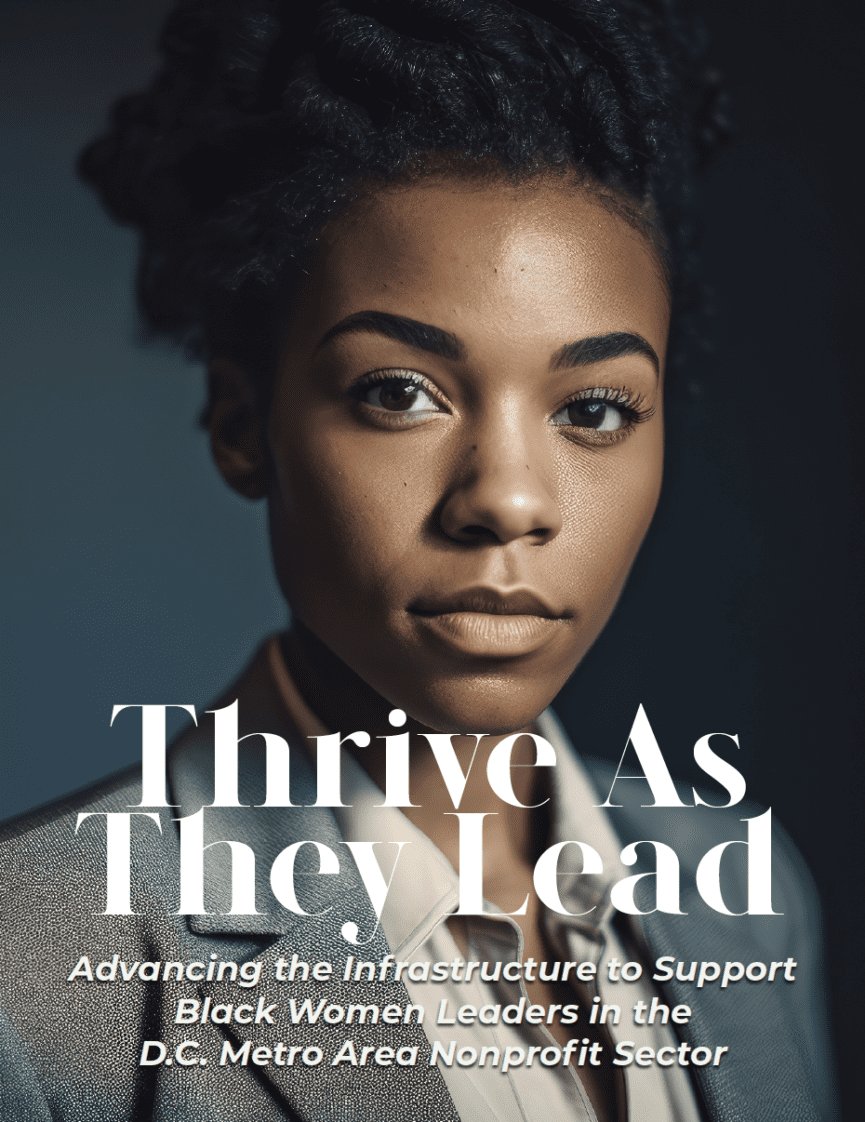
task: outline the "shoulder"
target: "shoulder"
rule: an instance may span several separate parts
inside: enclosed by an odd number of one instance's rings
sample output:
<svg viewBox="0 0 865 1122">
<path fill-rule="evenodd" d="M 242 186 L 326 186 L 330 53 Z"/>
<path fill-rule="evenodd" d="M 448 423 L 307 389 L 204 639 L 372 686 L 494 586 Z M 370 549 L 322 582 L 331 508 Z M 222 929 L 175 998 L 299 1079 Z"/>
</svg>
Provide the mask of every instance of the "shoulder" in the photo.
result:
<svg viewBox="0 0 865 1122">
<path fill-rule="evenodd" d="M 797 969 L 795 985 L 784 987 L 783 996 L 802 1037 L 800 1041 L 829 1118 L 833 1099 L 833 1069 L 826 1002 L 827 987 L 823 946 L 823 919 L 817 890 L 807 865 L 780 822 L 771 820 L 771 841 L 764 856 L 771 884 L 771 914 L 748 914 L 751 844 L 748 823 L 766 814 L 768 808 L 746 801 L 731 807 L 697 806 L 669 807 L 639 806 L 645 785 L 636 797 L 621 783 L 615 787 L 615 800 L 627 805 L 605 809 L 623 846 L 635 845 L 638 860 L 633 872 L 654 871 L 655 861 L 649 842 L 663 843 L 675 852 L 680 872 L 683 917 L 669 917 L 667 942 L 659 949 L 683 959 L 741 958 L 745 961 L 793 961 Z M 696 886 L 696 870 L 706 854 L 723 846 L 719 876 L 722 898 L 734 914 L 721 915 L 703 900 Z M 615 776 L 615 766 L 595 760 L 585 762 L 598 793 L 598 805 L 608 800 Z M 677 784 L 682 802 L 694 804 L 691 789 Z M 647 913 L 641 922 L 645 932 L 653 927 L 656 915 Z"/>
<path fill-rule="evenodd" d="M 0 973 L 0 1113 L 4 1118 L 101 1117 L 108 1107 L 117 1118 L 133 1117 L 137 1067 L 150 992 L 144 985 L 111 985 L 92 978 L 97 969 L 109 970 L 119 957 L 136 962 L 178 957 L 182 932 L 169 904 L 168 882 L 173 866 L 172 836 L 164 809 L 159 827 L 153 820 L 132 819 L 130 850 L 133 860 L 123 863 L 123 837 L 109 839 L 104 814 L 133 814 L 140 799 L 139 771 L 133 767 L 0 825 L 0 943 L 3 947 L 3 969 Z M 131 904 L 125 913 L 106 914 L 108 870 L 117 853 Z M 6 1113 L 13 1102 L 16 1113 Z"/>
<path fill-rule="evenodd" d="M 624 805 L 607 807 L 606 812 L 623 845 L 652 840 L 668 845 L 677 853 L 684 874 L 694 874 L 699 863 L 709 850 L 725 843 L 747 841 L 748 823 L 764 815 L 770 809 L 752 801 L 743 801 L 733 806 L 695 805 L 692 790 L 677 781 L 676 786 L 684 807 L 641 806 L 645 786 L 641 785 L 639 795 L 627 790 L 620 780 L 613 793 L 615 800 Z M 774 817 L 771 822 L 773 871 L 786 883 L 797 884 L 802 894 L 816 905 L 816 891 L 806 864 L 781 824 Z M 616 773 L 615 766 L 605 761 L 591 759 L 584 761 L 598 794 L 599 805 L 607 801 L 611 793 Z M 701 797 L 710 803 L 710 795 L 702 790 Z"/>
<path fill-rule="evenodd" d="M 177 840 L 170 826 L 170 811 L 152 812 L 150 818 L 139 817 L 140 769 L 136 766 L 119 772 L 96 783 L 0 824 L 0 934 L 9 963 L 18 956 L 36 991 L 67 975 L 79 956 L 104 939 L 107 944 L 116 938 L 137 941 L 156 918 L 165 914 L 167 879 L 176 862 Z M 124 913 L 106 915 L 108 871 L 117 854 L 127 895 L 133 902 Z M 109 834 L 109 815 L 122 816 L 118 830 Z M 123 862 L 124 848 L 130 857 Z"/>
<path fill-rule="evenodd" d="M 749 824 L 766 814 L 768 808 L 746 800 L 731 807 L 703 805 L 694 807 L 692 790 L 677 782 L 677 788 L 685 807 L 641 806 L 644 784 L 637 795 L 620 782 L 615 789 L 615 799 L 626 805 L 608 807 L 606 812 L 623 845 L 636 845 L 638 862 L 652 863 L 651 846 L 639 843 L 658 842 L 670 847 L 678 858 L 684 892 L 693 887 L 699 864 L 711 850 L 724 845 L 726 850 L 720 864 L 723 890 L 733 911 L 746 910 L 749 863 Z M 754 927 L 772 930 L 772 942 L 789 938 L 819 942 L 822 930 L 822 917 L 817 890 L 806 863 L 780 822 L 771 817 L 771 880 L 772 902 L 776 913 L 768 926 L 763 916 L 742 917 Z M 603 761 L 589 760 L 586 764 L 599 795 L 598 804 L 605 802 L 611 791 L 616 771 L 615 766 Z M 704 791 L 701 795 L 709 802 L 709 794 Z"/>
<path fill-rule="evenodd" d="M 129 812 L 140 799 L 140 767 L 125 769 L 95 783 L 0 823 L 0 902 L 0 927 L 8 918 L 7 906 L 17 897 L 38 898 L 40 884 L 46 885 L 54 880 L 52 872 L 66 880 L 82 871 L 82 860 L 93 861 L 98 851 L 104 861 L 106 848 L 105 827 L 82 819 L 81 815 L 98 816 L 114 812 Z"/>
<path fill-rule="evenodd" d="M 21 845 L 28 846 L 38 841 L 40 834 L 51 833 L 58 823 L 65 823 L 72 817 L 82 813 L 129 809 L 129 804 L 140 799 L 140 766 L 133 765 L 42 805 L 14 816 L 0 823 L 0 845 L 6 853 Z"/>
</svg>

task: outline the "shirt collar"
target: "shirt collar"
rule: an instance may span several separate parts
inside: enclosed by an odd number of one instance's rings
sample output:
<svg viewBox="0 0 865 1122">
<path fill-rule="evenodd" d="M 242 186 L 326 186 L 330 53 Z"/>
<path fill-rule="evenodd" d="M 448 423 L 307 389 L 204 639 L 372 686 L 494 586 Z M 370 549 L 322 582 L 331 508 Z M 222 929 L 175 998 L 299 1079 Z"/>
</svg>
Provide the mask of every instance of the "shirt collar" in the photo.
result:
<svg viewBox="0 0 865 1122">
<path fill-rule="evenodd" d="M 348 805 L 332 809 L 345 841 L 379 842 L 375 853 L 389 886 L 381 919 L 382 929 L 395 956 L 408 956 L 425 941 L 441 920 L 458 906 L 459 878 L 443 852 L 396 807 L 383 807 L 384 794 L 349 752 L 342 750 L 342 798 Z M 538 716 L 534 727 L 554 747 L 557 763 L 551 774 L 551 843 L 577 839 L 591 845 L 601 856 L 604 872 L 598 876 L 582 875 L 580 858 L 575 863 L 566 849 L 560 860 L 559 889 L 561 901 L 570 913 L 590 913 L 579 918 L 578 927 L 600 928 L 610 919 L 609 886 L 625 874 L 619 858 L 620 842 L 602 809 L 595 805 L 598 795 L 564 728 L 550 708 Z M 272 672 L 290 717 L 304 737 L 327 735 L 328 731 L 304 702 L 282 658 L 278 637 L 271 638 L 268 653 Z M 566 915 L 558 921 L 569 925 L 572 921 Z"/>
</svg>

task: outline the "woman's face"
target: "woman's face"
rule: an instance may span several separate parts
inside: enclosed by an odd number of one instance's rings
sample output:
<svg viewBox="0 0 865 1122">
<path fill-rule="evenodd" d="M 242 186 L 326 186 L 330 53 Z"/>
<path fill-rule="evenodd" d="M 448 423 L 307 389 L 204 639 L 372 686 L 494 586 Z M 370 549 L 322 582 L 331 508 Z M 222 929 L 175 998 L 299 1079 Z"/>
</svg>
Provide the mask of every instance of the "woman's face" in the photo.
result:
<svg viewBox="0 0 865 1122">
<path fill-rule="evenodd" d="M 355 205 L 327 228 L 282 352 L 267 432 L 273 466 L 270 503 L 276 571 L 294 612 L 321 641 L 386 700 L 427 726 L 444 731 L 506 732 L 524 727 L 551 701 L 596 638 L 612 611 L 656 508 L 662 473 L 662 375 L 668 324 L 668 294 L 656 260 L 642 236 L 569 180 L 550 178 L 520 186 L 445 179 L 387 189 Z"/>
</svg>

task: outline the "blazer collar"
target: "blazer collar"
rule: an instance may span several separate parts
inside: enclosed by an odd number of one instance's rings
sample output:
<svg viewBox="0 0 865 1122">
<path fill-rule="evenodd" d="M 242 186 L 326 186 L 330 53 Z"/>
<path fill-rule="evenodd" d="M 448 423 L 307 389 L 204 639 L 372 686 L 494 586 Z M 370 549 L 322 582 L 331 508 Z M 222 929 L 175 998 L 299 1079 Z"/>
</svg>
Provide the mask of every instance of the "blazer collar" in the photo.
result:
<svg viewBox="0 0 865 1122">
<path fill-rule="evenodd" d="M 285 808 L 261 807 L 266 797 L 264 743 L 257 737 L 243 745 L 239 789 L 240 807 L 213 807 L 213 718 L 204 715 L 199 725 L 182 735 L 172 749 L 169 766 L 176 818 L 187 817 L 204 807 L 205 845 L 231 840 L 249 846 L 255 855 L 257 915 L 231 915 L 230 847 L 218 844 L 205 854 L 205 914 L 187 917 L 193 934 L 216 943 L 220 936 L 276 936 L 254 960 L 261 963 L 261 980 L 253 990 L 240 991 L 229 982 L 201 983 L 202 999 L 210 997 L 212 1005 L 237 1003 L 239 994 L 276 1007 L 273 1026 L 235 1023 L 219 1027 L 235 1050 L 248 1041 L 251 1049 L 281 1041 L 320 1048 L 325 1055 L 319 1066 L 269 1064 L 255 1068 L 299 1118 L 311 1122 L 357 1119 L 360 1107 L 386 1122 L 460 1122 L 438 1068 L 428 1066 L 429 1044 L 419 1024 L 400 1025 L 397 1046 L 418 1049 L 414 1066 L 341 1063 L 330 1066 L 345 1040 L 352 1039 L 358 1058 L 365 1047 L 395 1047 L 394 1027 L 384 1022 L 329 1023 L 321 1015 L 315 1023 L 292 1023 L 292 999 L 297 1011 L 308 998 L 314 1010 L 322 1000 L 332 1006 L 410 1004 L 409 994 L 401 983 L 344 980 L 346 957 L 377 963 L 389 950 L 360 877 L 329 809 L 301 805 Z M 292 722 L 275 687 L 265 645 L 239 679 L 211 708 L 239 702 L 239 736 L 264 731 L 282 736 L 289 745 L 292 801 L 302 805 L 315 799 L 315 776 L 303 738 Z M 313 839 L 331 848 L 339 858 L 339 874 L 319 875 L 317 848 L 304 845 L 297 854 L 295 874 L 299 900 L 310 915 L 297 915 L 281 905 L 269 885 L 272 863 L 286 846 Z M 295 954 L 301 963 L 331 962 L 334 975 L 323 983 L 299 970 L 294 980 L 276 981 L 278 959 L 290 961 Z M 349 944 L 342 933 L 345 922 L 358 924 L 358 945 Z"/>
<path fill-rule="evenodd" d="M 339 931 L 345 922 L 358 923 L 360 940 L 369 939 L 377 924 L 361 879 L 330 809 L 304 805 L 315 801 L 315 774 L 304 739 L 286 711 L 273 680 L 265 644 L 232 688 L 210 706 L 210 710 L 238 702 L 239 736 L 268 732 L 282 737 L 289 745 L 292 807 L 266 807 L 266 755 L 263 737 L 254 736 L 240 747 L 239 807 L 211 807 L 213 799 L 213 719 L 209 712 L 200 715 L 198 726 L 189 729 L 173 744 L 169 760 L 170 785 L 177 819 L 192 816 L 204 807 L 203 826 L 205 850 L 205 913 L 188 917 L 191 931 L 203 935 L 284 935 L 310 923 L 309 916 L 295 914 L 280 903 L 272 890 L 270 876 L 274 861 L 287 846 L 313 840 L 330 848 L 339 860 L 339 874 L 319 875 L 319 852 L 314 845 L 302 846 L 296 857 L 295 876 L 299 902 L 310 915 L 321 913 L 321 922 Z M 257 912 L 253 915 L 231 915 L 231 851 L 225 841 L 247 845 L 255 856 Z"/>
</svg>

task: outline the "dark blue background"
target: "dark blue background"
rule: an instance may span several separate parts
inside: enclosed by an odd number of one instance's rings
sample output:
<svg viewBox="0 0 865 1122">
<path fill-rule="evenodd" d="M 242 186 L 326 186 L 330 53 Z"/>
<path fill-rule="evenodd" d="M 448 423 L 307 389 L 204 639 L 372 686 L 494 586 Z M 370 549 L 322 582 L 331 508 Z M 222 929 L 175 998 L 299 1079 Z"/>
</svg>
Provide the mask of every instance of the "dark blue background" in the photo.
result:
<svg viewBox="0 0 865 1122">
<path fill-rule="evenodd" d="M 672 420 L 667 486 L 661 509 L 615 618 L 562 696 L 558 707 L 582 751 L 617 759 L 638 704 L 644 703 L 671 765 L 690 779 L 693 741 L 709 731 L 738 732 L 749 795 L 771 804 L 807 857 L 826 903 L 843 1084 L 853 1096 L 859 1046 L 846 1035 L 863 990 L 855 973 L 862 930 L 862 517 L 858 480 L 864 420 L 861 352 L 860 8 L 851 2 L 710 0 L 702 4 L 730 90 L 737 135 L 706 177 L 703 257 L 715 294 L 711 357 L 695 366 Z M 195 420 L 202 401 L 202 374 L 165 348 L 140 346 L 131 291 L 135 238 L 110 225 L 74 173 L 75 154 L 103 127 L 108 103 L 149 78 L 164 0 L 0 0 L 0 318 L 4 636 L 0 817 L 35 805 L 138 758 L 137 724 L 130 713 L 108 728 L 113 703 L 208 701 L 285 615 L 268 564 L 263 509 L 238 500 L 219 482 Z"/>
</svg>

